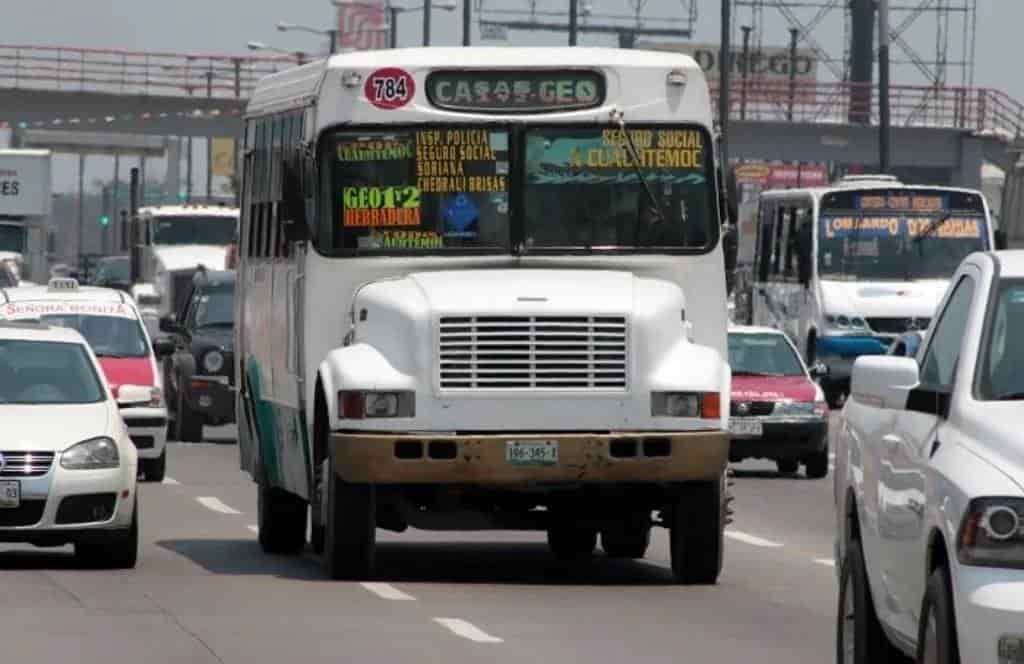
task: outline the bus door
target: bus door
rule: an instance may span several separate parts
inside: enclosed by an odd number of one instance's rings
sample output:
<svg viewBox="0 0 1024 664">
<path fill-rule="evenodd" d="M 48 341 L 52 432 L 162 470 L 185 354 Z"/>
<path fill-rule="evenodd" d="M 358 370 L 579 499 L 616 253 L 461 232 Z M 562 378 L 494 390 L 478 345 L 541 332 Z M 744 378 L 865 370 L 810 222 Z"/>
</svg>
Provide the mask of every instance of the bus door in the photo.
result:
<svg viewBox="0 0 1024 664">
<path fill-rule="evenodd" d="M 806 259 L 801 271 L 801 249 L 809 253 L 812 210 L 810 197 L 795 199 L 763 199 L 758 215 L 757 244 L 755 255 L 756 278 L 755 291 L 755 324 L 782 329 L 800 349 L 809 325 L 811 296 L 807 284 L 808 275 L 800 273 L 807 270 Z"/>
</svg>

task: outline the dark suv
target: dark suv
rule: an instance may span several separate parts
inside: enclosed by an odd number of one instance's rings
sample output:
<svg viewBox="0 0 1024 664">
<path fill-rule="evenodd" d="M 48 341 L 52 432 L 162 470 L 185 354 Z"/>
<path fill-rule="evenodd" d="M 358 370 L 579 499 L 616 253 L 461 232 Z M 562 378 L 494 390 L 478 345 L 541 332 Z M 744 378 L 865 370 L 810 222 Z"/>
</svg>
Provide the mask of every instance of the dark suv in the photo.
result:
<svg viewBox="0 0 1024 664">
<path fill-rule="evenodd" d="M 230 271 L 211 271 L 200 269 L 194 277 L 191 289 L 180 311 L 160 319 L 160 330 L 172 336 L 176 352 L 164 362 L 165 384 L 170 421 L 168 439 L 190 442 L 201 442 L 204 425 L 217 426 L 235 422 L 234 371 L 233 357 L 235 272 Z"/>
</svg>

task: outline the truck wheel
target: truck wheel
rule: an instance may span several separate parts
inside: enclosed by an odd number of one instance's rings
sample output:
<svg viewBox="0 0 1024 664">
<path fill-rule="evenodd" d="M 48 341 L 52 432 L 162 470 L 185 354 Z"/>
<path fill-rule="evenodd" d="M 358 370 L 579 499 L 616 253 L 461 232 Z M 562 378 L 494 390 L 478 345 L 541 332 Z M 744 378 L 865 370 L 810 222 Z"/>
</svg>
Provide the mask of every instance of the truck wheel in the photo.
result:
<svg viewBox="0 0 1024 664">
<path fill-rule="evenodd" d="M 184 396 L 183 392 L 180 388 L 178 392 L 175 422 L 175 435 L 177 440 L 183 442 L 201 442 L 203 433 L 203 424 L 199 414 L 194 412 L 189 406 Z"/>
<path fill-rule="evenodd" d="M 829 461 L 827 448 L 812 455 L 805 460 L 806 475 L 808 479 L 820 479 L 826 477 L 828 470 L 828 465 Z"/>
<path fill-rule="evenodd" d="M 261 547 L 266 554 L 297 555 L 304 549 L 307 515 L 307 503 L 299 497 L 278 488 L 270 486 L 268 481 L 262 480 L 258 487 L 258 537 Z"/>
<path fill-rule="evenodd" d="M 335 580 L 365 580 L 373 577 L 375 570 L 376 498 L 373 485 L 347 483 L 339 476 L 332 458 L 328 465 L 328 476 L 325 480 L 327 488 L 327 517 L 325 525 L 324 560 L 328 576 Z"/>
<path fill-rule="evenodd" d="M 837 614 L 836 661 L 851 664 L 888 664 L 906 662 L 906 658 L 889 642 L 877 617 L 871 597 L 864 561 L 859 542 L 854 540 L 849 543 L 841 571 Z"/>
<path fill-rule="evenodd" d="M 161 482 L 164 480 L 166 468 L 166 448 L 164 448 L 159 457 L 152 459 L 141 459 L 139 460 L 144 480 L 150 482 Z"/>
<path fill-rule="evenodd" d="M 597 532 L 593 529 L 578 526 L 568 523 L 552 525 L 548 531 L 547 536 L 549 548 L 553 555 L 559 560 L 569 562 L 581 562 L 591 559 L 597 544 Z"/>
<path fill-rule="evenodd" d="M 794 474 L 798 471 L 799 465 L 799 461 L 786 459 L 787 460 L 777 460 L 776 463 L 779 473 L 789 475 Z"/>
<path fill-rule="evenodd" d="M 624 524 L 601 531 L 601 547 L 609 558 L 621 558 L 638 559 L 644 557 L 649 546 L 651 529 L 649 525 Z"/>
<path fill-rule="evenodd" d="M 669 510 L 670 550 L 672 572 L 678 582 L 685 584 L 715 584 L 722 569 L 725 519 L 724 478 L 720 478 L 712 482 L 690 483 L 682 485 L 677 492 Z"/>
<path fill-rule="evenodd" d="M 917 661 L 940 664 L 960 664 L 956 627 L 953 609 L 952 593 L 946 569 L 939 566 L 931 575 L 928 581 L 922 607 L 918 643 Z"/>
</svg>

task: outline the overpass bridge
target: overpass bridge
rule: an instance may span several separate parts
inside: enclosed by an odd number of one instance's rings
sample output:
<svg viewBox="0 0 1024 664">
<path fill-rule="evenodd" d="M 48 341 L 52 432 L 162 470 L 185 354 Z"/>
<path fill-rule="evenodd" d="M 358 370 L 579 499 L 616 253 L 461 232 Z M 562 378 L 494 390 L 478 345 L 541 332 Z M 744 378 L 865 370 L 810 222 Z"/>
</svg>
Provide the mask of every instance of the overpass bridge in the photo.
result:
<svg viewBox="0 0 1024 664">
<path fill-rule="evenodd" d="M 25 45 L 0 45 L 0 127 L 8 126 L 19 133 L 41 130 L 159 136 L 239 136 L 245 102 L 260 77 L 298 63 L 295 57 L 125 51 Z M 1015 167 L 1023 150 L 1024 105 L 998 90 L 971 87 L 892 85 L 890 94 L 893 169 L 927 174 L 932 181 L 980 188 L 982 163 L 991 162 L 1007 172 L 1003 216 L 1014 220 L 1024 206 L 1024 176 Z M 739 159 L 871 165 L 878 164 L 878 104 L 872 88 L 848 83 L 740 79 L 731 91 L 729 156 Z M 1024 228 L 1009 234 L 1024 240 Z M 712 80 L 712 94 L 718 96 Z"/>
</svg>

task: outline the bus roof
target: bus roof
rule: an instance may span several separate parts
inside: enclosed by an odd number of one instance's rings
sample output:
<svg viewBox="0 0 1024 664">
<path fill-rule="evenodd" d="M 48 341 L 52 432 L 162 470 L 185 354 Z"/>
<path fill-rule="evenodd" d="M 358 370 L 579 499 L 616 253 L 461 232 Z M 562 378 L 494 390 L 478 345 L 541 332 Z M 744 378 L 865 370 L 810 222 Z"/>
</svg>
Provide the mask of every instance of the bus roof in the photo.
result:
<svg viewBox="0 0 1024 664">
<path fill-rule="evenodd" d="M 213 205 L 198 205 L 187 204 L 183 205 L 173 205 L 153 206 L 143 207 L 139 209 L 140 215 L 161 216 L 192 216 L 196 215 L 229 217 L 236 218 L 239 214 L 238 208 L 225 206 Z"/>
<path fill-rule="evenodd" d="M 968 193 L 982 195 L 980 191 L 976 189 L 940 185 L 894 182 L 890 183 L 871 181 L 872 182 L 835 184 L 825 186 L 801 188 L 773 189 L 763 191 L 758 195 L 763 198 L 790 198 L 796 196 L 811 196 L 817 198 L 836 191 L 866 191 L 912 189 L 938 190 Z"/>
<path fill-rule="evenodd" d="M 389 68 L 407 69 L 413 72 L 436 69 L 473 70 L 547 69 L 551 70 L 584 69 L 668 71 L 678 69 L 687 75 L 687 87 L 699 81 L 706 94 L 706 85 L 703 73 L 696 61 L 688 55 L 673 52 L 636 49 L 569 47 L 432 47 L 349 52 L 271 74 L 259 81 L 247 108 L 247 115 L 257 115 L 298 105 L 301 101 L 319 94 L 326 78 L 332 73 L 339 77 L 342 70 Z"/>
</svg>

